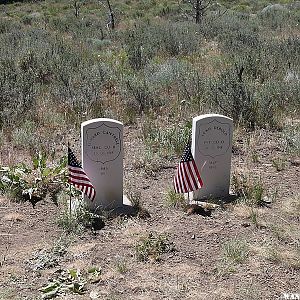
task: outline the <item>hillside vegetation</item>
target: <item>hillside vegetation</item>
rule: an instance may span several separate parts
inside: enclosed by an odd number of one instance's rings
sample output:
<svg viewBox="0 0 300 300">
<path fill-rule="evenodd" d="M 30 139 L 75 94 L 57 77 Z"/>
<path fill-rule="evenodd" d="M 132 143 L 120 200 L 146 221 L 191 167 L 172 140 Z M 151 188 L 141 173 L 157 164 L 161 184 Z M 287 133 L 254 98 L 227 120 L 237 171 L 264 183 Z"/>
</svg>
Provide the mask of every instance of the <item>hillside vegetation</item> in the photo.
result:
<svg viewBox="0 0 300 300">
<path fill-rule="evenodd" d="M 137 118 L 143 115 L 167 116 L 171 123 L 184 122 L 194 115 L 209 111 L 219 112 L 234 118 L 235 123 L 253 129 L 258 127 L 271 128 L 281 128 L 286 117 L 291 117 L 299 112 L 299 3 L 288 3 L 261 11 L 264 1 L 244 1 L 242 5 L 232 1 L 226 1 L 226 6 L 214 4 L 206 11 L 201 24 L 194 24 L 189 4 L 176 1 L 115 1 L 111 3 L 115 12 L 116 28 L 112 30 L 107 28 L 108 12 L 105 1 L 79 1 L 79 16 L 75 18 L 73 1 L 42 1 L 34 3 L 17 3 L 1 6 L 0 33 L 1 50 L 0 57 L 1 107 L 0 120 L 3 130 L 14 130 L 18 127 L 32 135 L 41 124 L 44 129 L 40 137 L 53 133 L 52 128 L 77 125 L 83 120 L 97 116 L 117 118 L 127 124 L 136 122 Z M 239 7 L 239 11 L 230 9 Z"/>
</svg>

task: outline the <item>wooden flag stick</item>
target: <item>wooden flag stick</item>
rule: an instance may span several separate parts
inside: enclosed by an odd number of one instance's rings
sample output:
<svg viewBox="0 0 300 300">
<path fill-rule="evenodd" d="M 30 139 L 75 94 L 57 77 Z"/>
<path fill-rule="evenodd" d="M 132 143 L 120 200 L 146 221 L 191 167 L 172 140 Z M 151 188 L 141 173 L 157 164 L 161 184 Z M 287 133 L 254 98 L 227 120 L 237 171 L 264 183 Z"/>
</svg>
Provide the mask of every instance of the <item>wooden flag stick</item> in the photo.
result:
<svg viewBox="0 0 300 300">
<path fill-rule="evenodd" d="M 71 206 L 72 198 L 72 190 L 70 182 L 69 185 L 69 213 L 71 218 L 72 214 L 72 204 Z M 70 144 L 68 140 L 68 142 L 68 162 L 69 160 L 69 152 Z"/>
<path fill-rule="evenodd" d="M 72 197 L 72 193 L 71 184 L 69 184 L 70 188 L 69 193 L 70 193 L 69 206 L 69 213 L 71 218 L 72 212 L 72 205 L 71 204 L 72 200 L 71 202 Z"/>
</svg>

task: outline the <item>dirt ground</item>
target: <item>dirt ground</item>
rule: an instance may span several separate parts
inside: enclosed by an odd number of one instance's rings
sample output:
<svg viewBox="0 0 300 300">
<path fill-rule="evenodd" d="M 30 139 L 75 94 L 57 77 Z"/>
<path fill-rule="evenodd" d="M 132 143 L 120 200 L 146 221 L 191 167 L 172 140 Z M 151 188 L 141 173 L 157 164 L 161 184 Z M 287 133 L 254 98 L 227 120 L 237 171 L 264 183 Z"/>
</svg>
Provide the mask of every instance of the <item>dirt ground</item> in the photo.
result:
<svg viewBox="0 0 300 300">
<path fill-rule="evenodd" d="M 241 203 L 226 203 L 213 211 L 211 218 L 195 214 L 189 215 L 182 209 L 166 206 L 166 193 L 171 186 L 178 159 L 163 163 L 158 171 L 148 172 L 143 168 L 137 168 L 137 161 L 142 160 L 145 146 L 138 137 L 138 128 L 126 127 L 124 137 L 125 158 L 124 165 L 124 182 L 133 189 L 141 192 L 141 200 L 143 207 L 149 211 L 151 217 L 146 219 L 123 216 L 108 220 L 104 228 L 94 233 L 88 230 L 79 235 L 67 235 L 57 224 L 57 220 L 62 210 L 62 206 L 57 207 L 49 201 L 39 202 L 34 209 L 30 203 L 16 203 L 3 197 L 0 200 L 0 299 L 41 299 L 42 294 L 39 290 L 64 270 L 79 269 L 84 275 L 91 266 L 101 267 L 101 273 L 96 280 L 87 282 L 83 296 L 69 292 L 59 296 L 55 299 L 246 299 L 280 299 L 284 293 L 300 293 L 300 235 L 299 231 L 300 211 L 299 175 L 300 169 L 298 158 L 288 155 L 283 151 L 279 135 L 262 130 L 251 134 L 235 133 L 231 174 L 249 174 L 255 178 L 261 178 L 266 199 L 272 199 L 271 204 L 266 207 L 253 208 Z M 135 246 L 141 238 L 150 232 L 166 235 L 173 244 L 175 250 L 162 255 L 160 261 L 138 261 L 135 252 Z M 247 247 L 245 258 L 237 263 L 226 260 L 225 244 L 237 240 Z M 56 245 L 62 245 L 60 255 L 54 259 L 52 266 L 43 266 L 43 254 L 50 253 L 44 260 L 50 262 L 51 250 Z M 279 172 L 274 165 L 274 159 L 280 159 L 284 166 Z"/>
</svg>

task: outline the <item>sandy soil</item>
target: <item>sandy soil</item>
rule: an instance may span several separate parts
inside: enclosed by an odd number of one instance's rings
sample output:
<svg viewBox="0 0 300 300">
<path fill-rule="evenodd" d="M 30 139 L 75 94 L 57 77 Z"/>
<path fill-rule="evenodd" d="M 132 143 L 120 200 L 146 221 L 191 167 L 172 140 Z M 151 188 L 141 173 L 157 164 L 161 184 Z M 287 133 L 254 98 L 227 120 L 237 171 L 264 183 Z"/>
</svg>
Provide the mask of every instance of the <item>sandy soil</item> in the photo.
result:
<svg viewBox="0 0 300 300">
<path fill-rule="evenodd" d="M 125 185 L 130 185 L 131 189 L 141 192 L 141 200 L 143 207 L 149 211 L 151 217 L 146 219 L 122 216 L 107 220 L 104 228 L 94 233 L 88 230 L 80 235 L 66 235 L 56 222 L 63 206 L 57 207 L 49 201 L 41 201 L 33 209 L 30 203 L 16 203 L 3 197 L 0 200 L 0 299 L 40 299 L 42 294 L 39 290 L 64 270 L 77 267 L 86 276 L 87 270 L 93 266 L 101 267 L 101 273 L 93 284 L 90 280 L 86 285 L 84 294 L 66 293 L 56 299 L 251 299 L 278 299 L 285 293 L 300 293 L 300 240 L 299 227 L 300 215 L 299 176 L 300 168 L 295 157 L 290 156 L 283 152 L 278 135 L 263 131 L 245 135 L 241 134 L 235 136 L 232 166 L 232 174 L 248 173 L 257 178 L 261 178 L 264 188 L 264 196 L 274 199 L 269 207 L 255 208 L 256 221 L 251 220 L 251 208 L 245 204 L 229 203 L 214 210 L 210 218 L 194 214 L 189 216 L 183 209 L 167 207 L 165 199 L 167 191 L 171 185 L 177 161 L 167 162 L 162 161 L 160 170 L 150 172 L 144 168 L 137 168 L 137 161 L 142 160 L 145 146 L 138 137 L 138 129 L 126 127 L 124 136 L 125 146 Z M 141 262 L 136 260 L 135 245 L 150 232 L 166 235 L 174 245 L 175 251 L 163 254 L 160 261 Z M 247 255 L 241 263 L 229 263 L 225 260 L 224 245 L 229 241 L 241 241 L 247 245 Z M 43 262 L 43 251 L 50 250 L 57 244 L 62 244 L 62 253 L 50 267 L 42 267 L 36 271 L 38 262 Z M 281 158 L 285 165 L 282 171 L 277 171 L 272 162 L 276 158 Z"/>
</svg>

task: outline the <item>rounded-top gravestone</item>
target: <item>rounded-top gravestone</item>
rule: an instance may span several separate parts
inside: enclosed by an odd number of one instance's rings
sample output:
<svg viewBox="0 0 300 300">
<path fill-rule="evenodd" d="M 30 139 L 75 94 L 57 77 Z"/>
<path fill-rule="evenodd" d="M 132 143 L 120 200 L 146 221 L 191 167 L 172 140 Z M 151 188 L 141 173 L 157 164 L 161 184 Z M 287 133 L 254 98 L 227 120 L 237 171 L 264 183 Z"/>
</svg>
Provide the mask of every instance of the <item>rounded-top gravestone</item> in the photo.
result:
<svg viewBox="0 0 300 300">
<path fill-rule="evenodd" d="M 217 114 L 207 114 L 196 117 L 193 120 L 192 135 L 192 152 L 203 182 L 203 187 L 200 189 L 192 193 L 192 200 L 196 200 L 207 199 L 215 197 L 226 197 L 229 195 L 230 177 L 231 164 L 232 146 L 233 124 L 233 120 L 225 116 Z"/>
<path fill-rule="evenodd" d="M 86 197 L 84 197 L 91 209 L 115 209 L 123 206 L 123 124 L 120 122 L 115 120 L 102 118 L 87 121 L 81 124 L 82 148 L 82 164 L 85 171 L 94 186 L 96 190 L 96 197 L 93 202 Z"/>
</svg>

